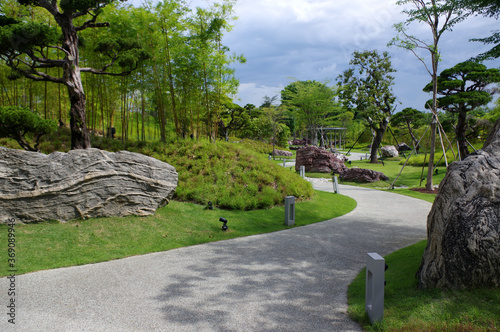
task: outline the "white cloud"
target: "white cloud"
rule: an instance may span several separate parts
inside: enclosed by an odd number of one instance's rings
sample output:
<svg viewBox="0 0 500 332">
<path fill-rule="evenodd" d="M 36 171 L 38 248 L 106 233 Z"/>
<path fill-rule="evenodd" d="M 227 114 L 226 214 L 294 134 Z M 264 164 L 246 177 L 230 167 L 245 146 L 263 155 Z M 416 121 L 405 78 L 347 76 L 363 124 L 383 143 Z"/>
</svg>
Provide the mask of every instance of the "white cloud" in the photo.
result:
<svg viewBox="0 0 500 332">
<path fill-rule="evenodd" d="M 388 51 L 392 57 L 393 66 L 398 70 L 394 90 L 403 107 L 413 107 L 420 108 L 428 98 L 427 94 L 421 91 L 430 78 L 422 64 L 410 53 L 394 47 L 387 48 L 387 44 L 396 33 L 392 26 L 407 19 L 393 0 L 239 0 L 235 7 L 237 19 L 233 31 L 227 34 L 224 41 L 233 52 L 245 54 L 248 63 L 236 66 L 236 75 L 243 84 L 240 88 L 241 104 L 252 103 L 259 105 L 265 95 L 271 96 L 276 94 L 276 87 L 282 87 L 289 83 L 289 76 L 302 80 L 330 80 L 335 84 L 335 78 L 347 68 L 353 52 L 357 50 L 371 50 Z M 487 36 L 499 22 L 481 17 L 475 17 L 467 20 L 456 27 L 453 32 L 445 32 L 441 42 L 443 60 L 440 64 L 440 71 L 487 49 L 487 47 L 479 43 L 468 43 L 470 38 Z M 430 40 L 430 30 L 424 25 L 413 24 L 411 29 L 413 33 Z M 500 63 L 496 61 L 486 65 L 497 67 Z"/>
</svg>

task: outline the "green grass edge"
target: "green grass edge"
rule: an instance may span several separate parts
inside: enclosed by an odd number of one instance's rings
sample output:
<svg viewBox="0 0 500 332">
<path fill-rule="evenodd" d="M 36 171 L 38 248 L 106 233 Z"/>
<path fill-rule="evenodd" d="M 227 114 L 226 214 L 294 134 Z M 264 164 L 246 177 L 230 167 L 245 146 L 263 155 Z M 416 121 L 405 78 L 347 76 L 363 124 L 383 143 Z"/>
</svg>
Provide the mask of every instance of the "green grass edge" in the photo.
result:
<svg viewBox="0 0 500 332">
<path fill-rule="evenodd" d="M 145 217 L 130 216 L 126 217 L 98 218 L 83 220 L 75 220 L 65 223 L 18 224 L 14 226 L 16 237 L 16 262 L 17 274 L 23 274 L 35 271 L 95 263 L 200 244 L 271 232 L 298 227 L 331 219 L 345 214 L 353 210 L 357 204 L 355 200 L 346 196 L 326 192 L 314 191 L 313 199 L 296 203 L 295 226 L 284 226 L 284 206 L 261 210 L 246 211 L 214 209 L 208 211 L 205 206 L 177 201 L 172 201 L 165 207 L 158 209 L 154 215 Z M 221 229 L 220 217 L 227 218 L 229 230 L 224 233 Z M 7 238 L 8 225 L 0 225 L 0 236 Z M 1 276 L 8 275 L 6 261 L 2 267 Z"/>
<path fill-rule="evenodd" d="M 435 289 L 425 290 L 418 290 L 416 276 L 427 241 L 425 240 L 394 252 L 385 257 L 386 262 L 389 267 L 385 276 L 386 281 L 385 292 L 384 319 L 379 324 L 371 325 L 365 312 L 365 290 L 366 268 L 362 270 L 348 287 L 348 314 L 352 319 L 360 324 L 365 331 L 497 331 L 500 327 L 500 289 L 479 289 L 459 291 L 443 291 Z"/>
</svg>

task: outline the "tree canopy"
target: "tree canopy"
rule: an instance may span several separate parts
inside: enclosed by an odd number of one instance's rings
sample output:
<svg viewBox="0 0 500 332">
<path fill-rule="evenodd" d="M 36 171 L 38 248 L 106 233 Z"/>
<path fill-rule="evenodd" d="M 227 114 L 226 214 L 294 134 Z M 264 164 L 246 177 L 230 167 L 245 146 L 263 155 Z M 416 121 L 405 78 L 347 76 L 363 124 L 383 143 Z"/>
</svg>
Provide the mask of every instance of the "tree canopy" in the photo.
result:
<svg viewBox="0 0 500 332">
<path fill-rule="evenodd" d="M 472 111 L 480 106 L 487 105 L 492 99 L 492 95 L 496 90 L 488 90 L 488 86 L 500 82 L 500 71 L 494 67 L 489 69 L 484 65 L 470 61 L 466 61 L 458 64 L 451 68 L 442 71 L 438 78 L 438 93 L 441 97 L 438 98 L 438 104 L 440 108 L 446 111 L 457 114 L 458 118 L 455 131 L 459 146 L 461 159 L 463 159 L 469 155 L 466 138 L 466 123 L 467 113 Z M 423 90 L 427 92 L 432 91 L 432 83 L 429 83 Z"/>
<path fill-rule="evenodd" d="M 29 151 L 38 151 L 39 140 L 44 135 L 49 134 L 55 131 L 57 127 L 55 120 L 43 119 L 29 110 L 28 108 L 22 107 L 7 107 L 0 107 L 0 137 L 4 137 L 11 138 L 17 141 L 22 148 Z M 32 135 L 36 145 L 31 146 L 26 138 L 27 135 Z"/>
<path fill-rule="evenodd" d="M 136 41 L 115 36 L 101 39 L 93 50 L 107 59 L 99 68 L 80 67 L 80 50 L 79 33 L 90 28 L 100 28 L 109 27 L 109 22 L 98 22 L 102 9 L 115 0 L 100 1 L 96 0 L 86 0 L 82 1 L 70 0 L 51 1 L 45 0 L 17 0 L 20 5 L 42 8 L 55 22 L 57 26 L 53 26 L 46 22 L 36 22 L 27 17 L 23 17 L 19 19 L 5 16 L 4 10 L 0 14 L 0 57 L 12 70 L 11 78 L 26 77 L 35 81 L 47 81 L 64 84 L 67 88 L 71 103 L 70 116 L 70 123 L 72 135 L 72 148 L 90 148 L 90 141 L 85 110 L 85 96 L 80 73 L 87 72 L 95 74 L 118 75 L 126 75 L 137 68 L 139 62 L 147 58 L 147 53 L 142 50 Z M 46 69 L 59 68 L 63 71 L 59 76 L 49 74 Z M 115 63 L 121 67 L 119 71 L 111 71 Z"/>
<path fill-rule="evenodd" d="M 316 144 L 318 133 L 322 127 L 326 125 L 331 117 L 340 111 L 339 107 L 335 101 L 336 93 L 335 89 L 322 82 L 307 80 L 309 81 L 296 81 L 289 84 L 281 91 L 282 103 L 294 114 L 296 114 L 298 119 L 307 130 L 312 141 Z"/>
<path fill-rule="evenodd" d="M 394 109 L 396 98 L 392 90 L 394 78 L 391 74 L 396 71 L 392 66 L 389 54 L 384 51 L 382 55 L 375 51 L 366 51 L 362 52 L 356 51 L 353 54 L 353 58 L 349 64 L 353 66 L 337 78 L 339 89 L 340 99 L 346 108 L 353 109 L 363 117 L 367 122 L 372 131 L 375 133 L 374 142 L 371 148 L 371 162 L 376 163 L 378 150 L 384 134 L 387 128 Z"/>
</svg>

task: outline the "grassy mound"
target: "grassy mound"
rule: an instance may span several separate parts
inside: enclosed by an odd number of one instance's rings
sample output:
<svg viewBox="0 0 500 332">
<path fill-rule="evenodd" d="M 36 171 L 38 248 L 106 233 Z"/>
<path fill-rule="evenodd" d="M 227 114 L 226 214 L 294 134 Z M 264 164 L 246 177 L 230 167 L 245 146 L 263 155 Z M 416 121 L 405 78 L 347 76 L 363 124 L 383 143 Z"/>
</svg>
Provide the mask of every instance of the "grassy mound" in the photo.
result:
<svg viewBox="0 0 500 332">
<path fill-rule="evenodd" d="M 313 192 L 312 185 L 293 172 L 277 165 L 267 159 L 265 155 L 250 150 L 241 144 L 220 142 L 214 144 L 206 141 L 181 141 L 169 144 L 151 144 L 142 148 L 129 148 L 128 150 L 145 154 L 166 162 L 174 166 L 179 174 L 179 182 L 175 196 L 177 200 L 194 202 L 202 204 L 212 201 L 217 207 L 225 209 L 250 210 L 266 208 L 282 204 L 286 196 L 295 196 L 298 200 L 311 198 Z"/>
</svg>

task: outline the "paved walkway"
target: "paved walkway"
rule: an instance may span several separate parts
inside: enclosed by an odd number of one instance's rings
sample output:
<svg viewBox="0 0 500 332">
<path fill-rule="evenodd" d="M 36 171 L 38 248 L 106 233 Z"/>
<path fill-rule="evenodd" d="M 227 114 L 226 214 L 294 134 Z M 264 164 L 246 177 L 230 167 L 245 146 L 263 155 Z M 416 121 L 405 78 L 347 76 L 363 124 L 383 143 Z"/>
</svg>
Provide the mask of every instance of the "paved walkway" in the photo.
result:
<svg viewBox="0 0 500 332">
<path fill-rule="evenodd" d="M 96 264 L 37 272 L 16 277 L 16 324 L 14 329 L 7 322 L 6 310 L 8 282 L 6 278 L 0 279 L 1 331 L 248 331 L 358 331 L 360 327 L 346 316 L 346 287 L 364 266 L 366 252 L 376 252 L 383 255 L 426 238 L 426 217 L 431 207 L 430 203 L 390 193 L 345 186 L 340 186 L 341 193 L 356 198 L 358 207 L 347 215 L 320 223 L 279 232 L 201 245 Z M 331 191 L 331 184 L 316 183 L 314 188 Z"/>
</svg>

